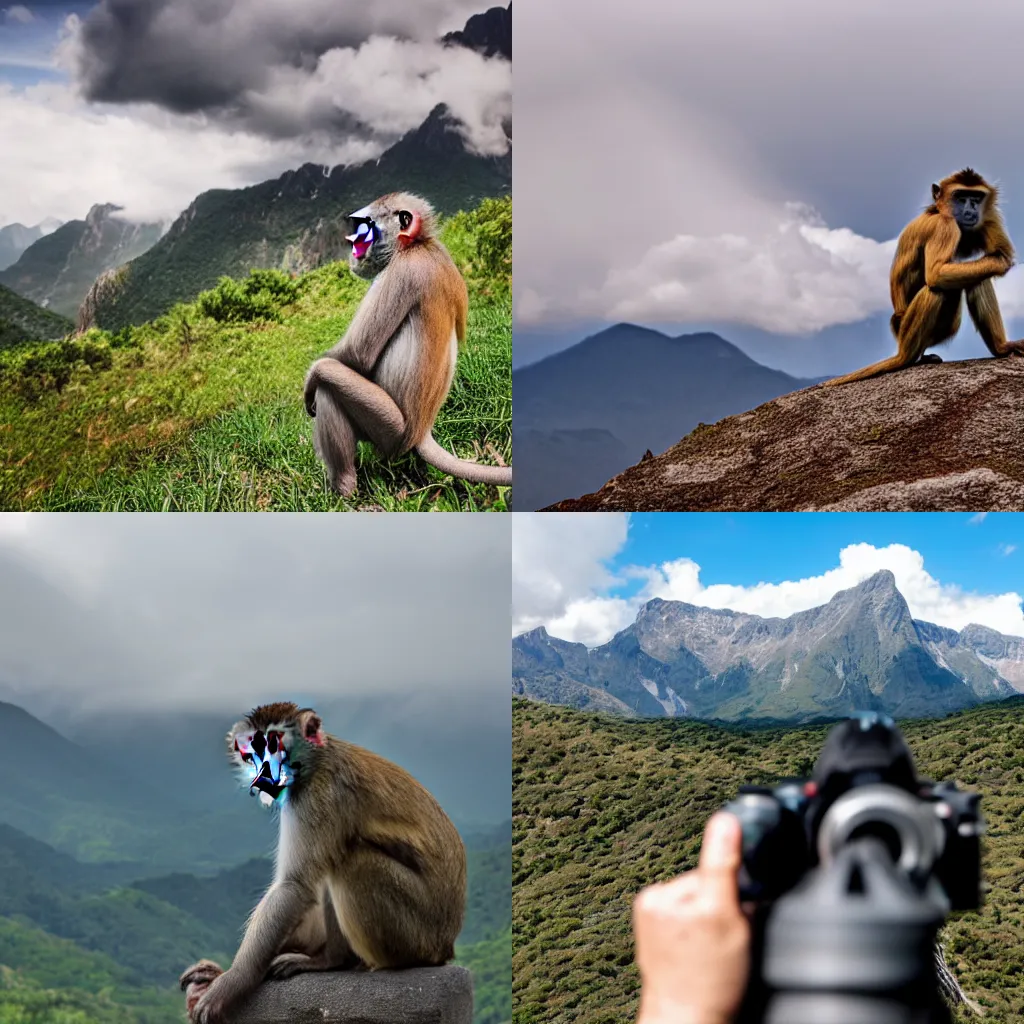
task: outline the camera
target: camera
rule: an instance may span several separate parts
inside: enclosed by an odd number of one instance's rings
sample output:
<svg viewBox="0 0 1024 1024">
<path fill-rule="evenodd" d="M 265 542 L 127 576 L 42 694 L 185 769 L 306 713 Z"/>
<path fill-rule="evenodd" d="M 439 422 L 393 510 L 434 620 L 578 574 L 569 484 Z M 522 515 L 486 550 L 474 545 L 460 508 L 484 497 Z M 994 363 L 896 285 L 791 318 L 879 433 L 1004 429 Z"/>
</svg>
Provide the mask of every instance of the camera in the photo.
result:
<svg viewBox="0 0 1024 1024">
<path fill-rule="evenodd" d="M 740 899 L 754 904 L 754 967 L 741 1020 L 785 1024 L 929 1024 L 950 1019 L 938 993 L 934 940 L 949 911 L 978 909 L 980 901 L 980 836 L 984 829 L 978 794 L 961 790 L 953 783 L 918 779 L 909 748 L 890 717 L 874 712 L 863 712 L 831 729 L 809 779 L 789 779 L 773 787 L 741 786 L 737 797 L 725 806 L 742 824 L 742 865 L 739 873 Z"/>
</svg>

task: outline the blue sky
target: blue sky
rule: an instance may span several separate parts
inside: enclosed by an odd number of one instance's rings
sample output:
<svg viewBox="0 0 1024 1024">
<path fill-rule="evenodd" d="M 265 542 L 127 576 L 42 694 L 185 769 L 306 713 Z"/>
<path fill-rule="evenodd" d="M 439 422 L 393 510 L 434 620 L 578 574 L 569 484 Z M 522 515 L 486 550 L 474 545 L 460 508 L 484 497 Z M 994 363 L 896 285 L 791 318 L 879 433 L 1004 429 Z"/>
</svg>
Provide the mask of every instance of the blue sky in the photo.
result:
<svg viewBox="0 0 1024 1024">
<path fill-rule="evenodd" d="M 808 577 L 834 567 L 838 551 L 849 545 L 863 542 L 879 547 L 901 543 L 923 554 L 927 570 L 944 581 L 955 582 L 964 589 L 985 592 L 1017 589 L 1024 592 L 1024 548 L 1020 534 L 1024 527 L 1024 513 L 989 513 L 979 524 L 973 514 L 947 513 L 648 513 L 631 515 L 628 542 L 608 563 L 619 570 L 630 564 L 653 564 L 688 555 L 701 565 L 701 582 L 750 586 L 759 582 L 777 582 Z M 1006 554 L 1007 545 L 1018 545 L 1023 549 Z M 635 581 L 621 592 L 635 591 L 639 584 Z"/>
<path fill-rule="evenodd" d="M 54 50 L 59 40 L 61 27 L 70 14 L 84 15 L 94 5 L 90 3 L 28 4 L 3 4 L 0 0 L 0 82 L 6 82 L 19 89 L 46 81 L 67 81 L 67 74 L 54 65 Z"/>
<path fill-rule="evenodd" d="M 554 635 L 596 646 L 630 623 L 643 603 L 656 597 L 768 616 L 784 616 L 826 603 L 836 592 L 853 586 L 880 570 L 890 570 L 914 617 L 957 629 L 976 622 L 1010 635 L 1024 635 L 1024 545 L 1018 545 L 1024 514 L 898 513 L 597 513 L 587 514 L 517 513 L 513 527 L 513 632 L 544 625 Z"/>
</svg>

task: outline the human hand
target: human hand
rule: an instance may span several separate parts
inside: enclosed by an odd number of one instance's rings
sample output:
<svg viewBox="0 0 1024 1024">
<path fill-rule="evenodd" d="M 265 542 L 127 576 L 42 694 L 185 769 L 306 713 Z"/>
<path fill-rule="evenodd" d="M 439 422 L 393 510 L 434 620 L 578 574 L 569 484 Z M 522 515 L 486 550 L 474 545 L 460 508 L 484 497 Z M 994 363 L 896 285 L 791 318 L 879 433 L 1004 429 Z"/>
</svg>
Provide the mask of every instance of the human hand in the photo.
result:
<svg viewBox="0 0 1024 1024">
<path fill-rule="evenodd" d="M 705 829 L 698 867 L 672 880 L 647 887 L 639 893 L 633 905 L 633 924 L 636 946 L 636 959 L 642 979 L 641 1001 L 637 1024 L 731 1024 L 743 1000 L 750 969 L 751 926 L 740 905 L 737 874 L 741 863 L 742 834 L 739 819 L 721 811 L 712 816 Z"/>
</svg>

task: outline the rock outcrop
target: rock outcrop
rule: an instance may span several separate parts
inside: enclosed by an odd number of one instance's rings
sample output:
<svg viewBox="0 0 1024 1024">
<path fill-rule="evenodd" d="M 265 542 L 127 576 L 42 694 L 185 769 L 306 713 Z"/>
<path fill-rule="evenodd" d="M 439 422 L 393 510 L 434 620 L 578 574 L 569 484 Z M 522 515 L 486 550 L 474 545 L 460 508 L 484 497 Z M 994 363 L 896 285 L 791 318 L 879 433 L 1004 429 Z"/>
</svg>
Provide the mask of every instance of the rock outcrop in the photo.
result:
<svg viewBox="0 0 1024 1024">
<path fill-rule="evenodd" d="M 1024 358 L 1014 357 L 922 365 L 873 379 L 832 388 L 818 385 L 774 399 L 751 411 L 721 420 L 712 426 L 702 424 L 673 447 L 626 470 L 594 493 L 548 506 L 542 511 L 987 511 L 1024 509 L 1024 449 L 1016 442 L 1024 419 Z"/>
<path fill-rule="evenodd" d="M 472 1024 L 473 1010 L 472 978 L 468 970 L 457 965 L 399 971 L 306 973 L 287 980 L 266 982 L 230 1016 L 230 1024 Z"/>
</svg>

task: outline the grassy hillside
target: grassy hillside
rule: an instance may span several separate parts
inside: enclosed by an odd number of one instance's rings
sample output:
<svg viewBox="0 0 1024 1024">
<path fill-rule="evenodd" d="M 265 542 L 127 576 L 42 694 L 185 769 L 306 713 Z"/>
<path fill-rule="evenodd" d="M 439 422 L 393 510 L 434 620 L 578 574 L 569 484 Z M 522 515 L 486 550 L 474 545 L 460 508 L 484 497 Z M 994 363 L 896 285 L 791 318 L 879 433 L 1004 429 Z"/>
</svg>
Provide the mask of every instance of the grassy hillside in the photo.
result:
<svg viewBox="0 0 1024 1024">
<path fill-rule="evenodd" d="M 148 324 L 111 333 L 95 329 L 73 341 L 18 349 L 0 356 L 0 509 L 101 510 L 326 510 L 369 509 L 394 511 L 505 510 L 505 489 L 454 482 L 410 455 L 389 465 L 363 444 L 358 491 L 350 501 L 333 495 L 311 446 L 311 423 L 302 406 L 302 383 L 309 364 L 339 338 L 367 287 L 341 263 L 332 263 L 295 278 L 275 271 L 255 271 L 241 284 L 228 282 Z M 451 394 L 435 424 L 435 438 L 459 456 L 474 459 L 489 448 L 511 462 L 511 198 L 485 201 L 475 212 L 455 215 L 446 222 L 441 235 L 465 274 L 470 288 L 469 326 Z"/>
<path fill-rule="evenodd" d="M 62 338 L 74 329 L 73 323 L 57 314 L 42 308 L 8 288 L 0 283 L 0 351 L 29 341 Z"/>
<path fill-rule="evenodd" d="M 513 1024 L 574 1021 L 578 1024 L 619 1024 L 635 1015 L 639 989 L 630 933 L 630 902 L 641 886 L 695 867 L 705 820 L 746 782 L 769 784 L 782 776 L 809 773 L 829 727 L 755 729 L 682 720 L 627 720 L 517 700 L 513 706 Z M 900 722 L 923 777 L 955 779 L 982 793 L 988 830 L 983 842 L 985 907 L 950 920 L 942 933 L 947 961 L 968 994 L 986 1009 L 986 1021 L 998 1024 L 1019 1020 L 1024 1010 L 1024 914 L 1019 893 L 1024 882 L 1024 699 L 1015 698 L 941 719 Z"/>
</svg>

